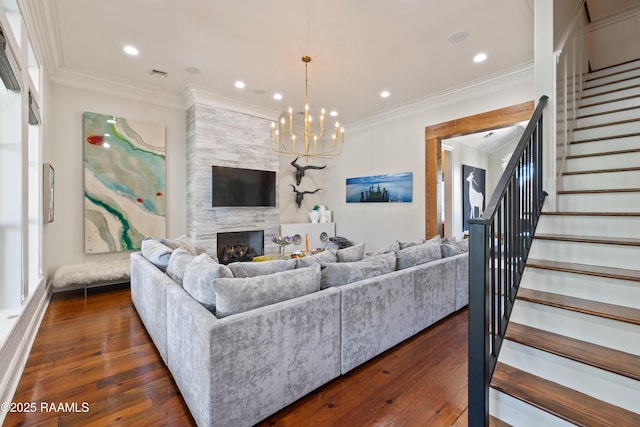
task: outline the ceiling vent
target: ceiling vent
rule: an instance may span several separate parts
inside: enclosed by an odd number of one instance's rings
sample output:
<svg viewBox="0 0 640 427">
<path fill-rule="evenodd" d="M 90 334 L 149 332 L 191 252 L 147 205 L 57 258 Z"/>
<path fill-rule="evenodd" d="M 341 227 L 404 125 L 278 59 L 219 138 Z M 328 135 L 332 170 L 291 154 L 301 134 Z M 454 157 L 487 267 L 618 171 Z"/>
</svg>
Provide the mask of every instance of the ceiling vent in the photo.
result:
<svg viewBox="0 0 640 427">
<path fill-rule="evenodd" d="M 10 54 L 7 48 L 7 44 L 5 36 L 1 27 L 0 30 L 0 78 L 3 82 L 5 86 L 8 90 L 16 91 L 20 91 L 20 86 L 12 67 L 8 56 Z"/>
</svg>

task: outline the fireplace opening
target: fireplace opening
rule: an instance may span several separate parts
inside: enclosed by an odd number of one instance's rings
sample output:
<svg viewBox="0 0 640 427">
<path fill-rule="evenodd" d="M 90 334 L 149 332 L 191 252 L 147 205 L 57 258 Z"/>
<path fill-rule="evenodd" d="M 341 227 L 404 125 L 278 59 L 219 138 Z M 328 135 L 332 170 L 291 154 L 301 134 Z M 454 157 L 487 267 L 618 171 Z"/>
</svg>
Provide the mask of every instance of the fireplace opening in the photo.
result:
<svg viewBox="0 0 640 427">
<path fill-rule="evenodd" d="M 258 230 L 256 231 L 249 231 L 231 232 L 217 233 L 217 256 L 220 263 L 227 264 L 234 262 L 246 261 L 250 261 L 256 256 L 264 255 L 264 230 Z"/>
</svg>

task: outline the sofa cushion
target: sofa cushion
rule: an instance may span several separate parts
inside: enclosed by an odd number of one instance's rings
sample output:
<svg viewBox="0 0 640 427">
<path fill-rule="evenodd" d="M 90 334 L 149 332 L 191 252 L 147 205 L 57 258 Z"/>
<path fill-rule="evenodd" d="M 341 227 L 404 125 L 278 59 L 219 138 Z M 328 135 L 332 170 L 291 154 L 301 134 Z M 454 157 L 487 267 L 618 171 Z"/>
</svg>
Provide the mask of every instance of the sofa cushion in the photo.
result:
<svg viewBox="0 0 640 427">
<path fill-rule="evenodd" d="M 337 258 L 335 253 L 331 251 L 325 250 L 325 251 L 299 258 L 298 259 L 297 268 L 302 268 L 307 267 L 315 263 L 329 263 L 336 262 Z"/>
<path fill-rule="evenodd" d="M 337 262 L 354 262 L 362 260 L 364 258 L 365 246 L 364 241 L 357 244 L 348 248 L 340 249 L 336 252 Z"/>
<path fill-rule="evenodd" d="M 196 257 L 186 249 L 181 247 L 172 252 L 169 261 L 168 265 L 166 269 L 166 273 L 177 283 L 182 286 L 184 274 L 188 266 Z"/>
<path fill-rule="evenodd" d="M 195 300 L 199 302 L 210 311 L 214 313 L 215 307 L 215 293 L 212 286 L 213 280 L 219 278 L 232 278 L 233 274 L 227 266 L 219 263 L 207 254 L 201 254 L 194 258 L 192 262 L 187 266 L 183 279 L 183 286 L 186 292 L 190 294 Z"/>
<path fill-rule="evenodd" d="M 445 242 L 444 239 L 441 246 L 442 256 L 444 258 L 453 256 L 468 252 L 469 246 L 468 247 L 469 242 L 468 239 L 464 239 L 453 243 L 449 242 Z"/>
<path fill-rule="evenodd" d="M 400 249 L 400 242 L 396 240 L 392 243 L 376 251 L 367 254 L 367 256 L 374 256 L 382 254 L 391 253 L 395 253 L 399 251 Z"/>
<path fill-rule="evenodd" d="M 417 239 L 419 240 L 409 241 L 400 241 L 399 244 L 399 249 L 401 250 L 410 247 L 422 244 L 426 242 L 426 240 L 424 239 Z"/>
<path fill-rule="evenodd" d="M 171 254 L 174 250 L 150 236 L 144 239 L 141 243 L 141 252 L 144 257 L 159 268 L 163 270 L 167 268 Z"/>
<path fill-rule="evenodd" d="M 229 264 L 228 266 L 233 273 L 233 277 L 240 278 L 252 277 L 271 274 L 284 271 L 291 270 L 296 268 L 297 260 L 295 259 L 291 259 L 287 260 L 274 260 L 259 262 L 237 262 Z"/>
<path fill-rule="evenodd" d="M 253 309 L 291 299 L 318 291 L 320 287 L 320 264 L 315 264 L 305 268 L 246 278 L 221 278 L 213 280 L 212 285 L 215 295 L 215 316 L 221 318 Z"/>
<path fill-rule="evenodd" d="M 408 247 L 400 250 L 397 254 L 397 269 L 400 270 L 442 258 L 442 253 L 439 239 L 437 240 L 430 240 L 425 243 Z"/>
<path fill-rule="evenodd" d="M 329 287 L 339 286 L 388 273 L 394 271 L 396 266 L 396 255 L 393 253 L 387 253 L 365 258 L 361 261 L 342 263 L 331 263 L 323 265 L 321 276 L 321 289 Z"/>
</svg>

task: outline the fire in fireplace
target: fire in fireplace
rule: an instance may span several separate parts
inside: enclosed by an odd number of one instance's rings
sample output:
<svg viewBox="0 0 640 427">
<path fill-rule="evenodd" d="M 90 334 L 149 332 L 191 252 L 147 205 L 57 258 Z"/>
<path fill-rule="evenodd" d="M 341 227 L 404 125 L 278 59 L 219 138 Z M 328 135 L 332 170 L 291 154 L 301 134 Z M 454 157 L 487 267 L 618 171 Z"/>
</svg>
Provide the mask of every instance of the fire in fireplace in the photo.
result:
<svg viewBox="0 0 640 427">
<path fill-rule="evenodd" d="M 217 233 L 217 254 L 219 261 L 223 264 L 228 264 L 233 262 L 246 261 L 250 261 L 256 256 L 263 255 L 264 251 L 264 230 L 258 230 L 256 231 L 249 231 L 231 232 Z"/>
</svg>

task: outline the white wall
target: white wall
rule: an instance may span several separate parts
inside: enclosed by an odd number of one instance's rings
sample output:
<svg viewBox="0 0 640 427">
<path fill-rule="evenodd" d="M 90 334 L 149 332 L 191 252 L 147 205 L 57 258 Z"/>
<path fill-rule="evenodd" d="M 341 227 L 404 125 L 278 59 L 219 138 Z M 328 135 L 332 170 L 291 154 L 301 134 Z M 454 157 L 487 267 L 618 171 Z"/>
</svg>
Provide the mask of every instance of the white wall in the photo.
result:
<svg viewBox="0 0 640 427">
<path fill-rule="evenodd" d="M 340 157 L 328 161 L 329 167 L 324 171 L 325 195 L 327 208 L 333 210 L 337 234 L 357 242 L 366 241 L 366 250 L 374 250 L 383 247 L 396 239 L 411 240 L 425 236 L 425 127 L 431 125 L 532 100 L 534 96 L 533 68 L 527 67 L 510 74 L 439 96 L 415 105 L 361 122 L 345 126 L 346 130 L 344 153 Z M 345 178 L 398 172 L 413 172 L 413 203 L 401 204 L 346 204 L 345 199 Z M 467 161 L 460 149 L 455 155 L 459 162 Z M 488 160 L 483 160 L 477 164 L 486 168 Z M 454 223 L 461 220 L 454 215 Z M 454 209 L 459 204 L 453 200 Z"/>
<path fill-rule="evenodd" d="M 62 85 L 50 82 L 47 94 L 46 125 L 44 139 L 44 162 L 51 163 L 55 170 L 55 221 L 45 226 L 44 235 L 44 273 L 49 276 L 57 266 L 88 261 L 128 257 L 128 252 L 84 255 L 84 228 L 83 139 L 82 114 L 87 111 L 120 116 L 147 122 L 164 124 L 166 128 L 167 162 L 167 236 L 176 237 L 186 232 L 186 113 L 184 109 L 164 107 L 149 103 Z"/>
</svg>

